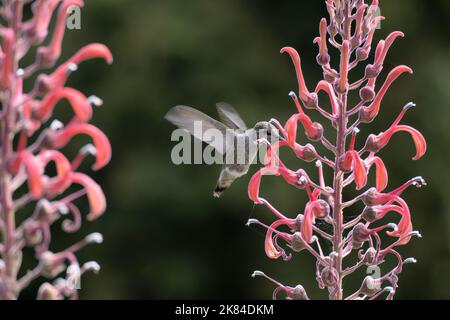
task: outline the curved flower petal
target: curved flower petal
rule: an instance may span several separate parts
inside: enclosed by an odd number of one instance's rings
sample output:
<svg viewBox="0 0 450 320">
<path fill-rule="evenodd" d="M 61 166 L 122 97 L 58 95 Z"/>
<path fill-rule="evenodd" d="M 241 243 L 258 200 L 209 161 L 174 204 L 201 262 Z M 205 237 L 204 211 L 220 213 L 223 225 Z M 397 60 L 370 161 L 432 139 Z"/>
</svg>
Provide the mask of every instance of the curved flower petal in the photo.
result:
<svg viewBox="0 0 450 320">
<path fill-rule="evenodd" d="M 71 167 L 70 163 L 67 159 L 61 152 L 54 150 L 50 150 L 44 149 L 39 153 L 38 157 L 40 161 L 43 168 L 47 166 L 50 161 L 52 161 L 55 163 L 56 167 L 57 176 L 48 180 L 44 185 L 45 190 L 47 195 L 50 197 L 60 194 L 66 190 L 71 184 L 69 173 L 71 172 Z"/>
<path fill-rule="evenodd" d="M 94 170 L 98 170 L 105 166 L 109 162 L 111 158 L 111 146 L 109 141 L 105 134 L 101 130 L 94 126 L 90 124 L 82 123 L 71 123 L 65 128 L 58 131 L 50 131 L 49 136 L 52 146 L 55 148 L 60 148 L 64 146 L 75 136 L 79 134 L 85 134 L 91 137 L 95 146 L 96 150 L 96 161 L 92 168 Z"/>
<path fill-rule="evenodd" d="M 283 53 L 288 53 L 291 58 L 295 68 L 298 83 L 299 87 L 299 96 L 302 101 L 307 105 L 310 107 L 314 107 L 311 105 L 314 103 L 314 99 L 309 91 L 306 86 L 302 71 L 301 63 L 301 59 L 298 53 L 294 48 L 290 47 L 283 47 L 280 52 Z"/>
<path fill-rule="evenodd" d="M 407 66 L 401 65 L 394 68 L 388 75 L 385 81 L 380 89 L 377 94 L 373 102 L 367 108 L 363 109 L 369 119 L 372 119 L 376 117 L 380 109 L 381 103 L 387 91 L 394 81 L 402 74 L 406 72 L 412 74 L 413 70 Z"/>
<path fill-rule="evenodd" d="M 337 115 L 338 111 L 338 107 L 339 103 L 334 90 L 329 82 L 322 80 L 318 83 L 318 84 L 315 90 L 315 94 L 322 90 L 324 91 L 328 94 L 331 104 L 332 109 L 332 113 L 333 115 Z"/>
<path fill-rule="evenodd" d="M 308 138 L 313 141 L 321 140 L 323 133 L 323 127 L 318 123 L 311 120 L 306 114 L 302 113 L 297 113 L 290 117 L 285 126 L 285 130 L 288 136 L 286 137 L 289 145 L 294 146 L 297 136 L 297 122 L 301 122 L 305 130 L 305 133 Z"/>
<path fill-rule="evenodd" d="M 364 164 L 357 151 L 353 150 L 348 150 L 345 154 L 342 162 L 341 163 L 341 169 L 345 171 L 353 170 L 355 181 L 358 190 L 364 187 L 367 183 L 367 172 Z"/>
<path fill-rule="evenodd" d="M 381 158 L 374 156 L 372 156 L 366 160 L 366 163 L 369 169 L 374 163 L 376 167 L 376 187 L 379 192 L 383 191 L 387 186 L 388 182 L 388 173 L 384 163 Z"/>
<path fill-rule="evenodd" d="M 390 33 L 384 42 L 383 50 L 379 56 L 375 61 L 375 65 L 382 65 L 388 52 L 388 51 L 395 40 L 396 38 L 400 37 L 404 37 L 404 33 L 399 31 L 395 31 L 395 32 Z"/>
<path fill-rule="evenodd" d="M 274 175 L 277 170 L 277 168 L 273 167 L 266 167 L 262 168 L 251 177 L 248 188 L 248 197 L 256 204 L 261 204 L 262 202 L 260 201 L 259 194 L 259 190 L 261 182 L 261 178 L 263 174 L 264 175 L 269 174 Z"/>
<path fill-rule="evenodd" d="M 109 49 L 104 45 L 99 43 L 94 43 L 86 46 L 82 48 L 68 60 L 57 68 L 52 74 L 48 75 L 39 75 L 37 83 L 38 89 L 52 90 L 60 87 L 64 87 L 70 73 L 75 70 L 80 63 L 84 61 L 96 58 L 102 58 L 109 64 L 113 63 L 113 58 L 111 53 Z"/>
<path fill-rule="evenodd" d="M 408 243 L 411 237 L 406 235 L 412 231 L 412 226 L 410 212 L 409 208 L 405 201 L 402 198 L 395 196 L 395 201 L 400 205 L 401 209 L 402 210 L 398 211 L 401 215 L 402 216 L 397 228 L 397 230 L 391 232 L 387 232 L 387 234 L 391 236 L 396 237 L 402 238 L 402 240 L 397 244 L 403 244 L 401 245 Z"/>
<path fill-rule="evenodd" d="M 411 159 L 416 160 L 421 158 L 425 154 L 427 147 L 426 141 L 422 134 L 416 129 L 406 125 L 396 125 L 391 128 L 387 131 L 376 136 L 372 136 L 373 141 L 369 144 L 372 144 L 379 150 L 388 144 L 394 133 L 402 131 L 406 132 L 410 134 L 414 142 L 416 149 L 416 155 Z"/>
<path fill-rule="evenodd" d="M 62 0 L 38 0 L 33 3 L 32 8 L 34 14 L 31 22 L 25 24 L 25 29 L 28 36 L 32 38 L 38 43 L 42 42 L 47 36 L 48 32 L 48 27 L 54 11 L 60 2 Z"/>
<path fill-rule="evenodd" d="M 88 220 L 96 220 L 99 216 L 103 214 L 106 209 L 106 200 L 103 192 L 100 186 L 93 180 L 88 176 L 81 173 L 76 172 L 71 174 L 71 181 L 81 185 L 85 188 L 89 202 L 90 206 L 90 212 L 87 216 Z"/>
<path fill-rule="evenodd" d="M 10 78 L 12 74 L 14 60 L 13 59 L 13 44 L 15 40 L 15 34 L 13 30 L 9 28 L 5 28 L 0 31 L 2 39 L 3 49 L 2 70 L 0 82 L 2 88 L 7 88 L 9 84 Z"/>
<path fill-rule="evenodd" d="M 272 223 L 268 229 L 266 233 L 265 242 L 265 251 L 267 256 L 271 259 L 277 259 L 282 256 L 286 254 L 285 253 L 284 251 L 278 249 L 279 247 L 280 246 L 274 244 L 275 239 L 274 241 L 273 235 L 274 231 L 279 236 L 286 240 L 288 240 L 289 235 L 284 233 L 285 232 L 280 232 L 276 230 L 279 226 L 284 225 L 292 225 L 292 221 L 290 220 L 284 220 L 280 219 Z"/>
<path fill-rule="evenodd" d="M 24 165 L 27 174 L 28 180 L 28 186 L 33 199 L 37 199 L 41 197 L 43 192 L 41 176 L 43 172 L 42 168 L 36 158 L 33 154 L 27 151 L 22 151 L 19 155 L 20 163 Z"/>
<path fill-rule="evenodd" d="M 53 36 L 48 46 L 46 47 L 42 47 L 38 49 L 38 58 L 43 65 L 49 67 L 53 66 L 61 54 L 61 49 L 65 31 L 68 12 L 68 9 L 72 6 L 82 7 L 85 3 L 81 0 L 66 0 L 62 2 L 62 3 L 58 11 L 57 22 L 56 22 Z"/>
<path fill-rule="evenodd" d="M 42 121 L 45 121 L 49 119 L 52 113 L 54 108 L 58 102 L 62 99 L 67 99 L 75 113 L 77 119 L 82 122 L 86 122 L 90 120 L 92 116 L 92 108 L 90 104 L 88 99 L 79 91 L 75 89 L 71 88 L 59 88 L 52 91 L 46 95 L 40 104 L 36 106 L 36 108 L 33 112 L 34 116 L 38 118 Z"/>
<path fill-rule="evenodd" d="M 305 211 L 302 222 L 301 223 L 301 233 L 306 242 L 310 243 L 313 241 L 312 236 L 312 227 L 314 223 L 314 216 L 313 212 L 310 201 L 305 207 Z"/>
</svg>

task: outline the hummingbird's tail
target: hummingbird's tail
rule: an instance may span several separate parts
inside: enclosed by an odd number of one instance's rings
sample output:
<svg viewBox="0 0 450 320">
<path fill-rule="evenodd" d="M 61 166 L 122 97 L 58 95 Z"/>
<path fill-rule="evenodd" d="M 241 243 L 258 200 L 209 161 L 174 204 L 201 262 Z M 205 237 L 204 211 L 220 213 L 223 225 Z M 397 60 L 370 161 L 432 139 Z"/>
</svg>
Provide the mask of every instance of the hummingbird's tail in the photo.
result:
<svg viewBox="0 0 450 320">
<path fill-rule="evenodd" d="M 220 198 L 221 194 L 227 189 L 228 189 L 228 187 L 224 187 L 219 185 L 218 183 L 214 189 L 213 196 L 216 198 Z"/>
</svg>

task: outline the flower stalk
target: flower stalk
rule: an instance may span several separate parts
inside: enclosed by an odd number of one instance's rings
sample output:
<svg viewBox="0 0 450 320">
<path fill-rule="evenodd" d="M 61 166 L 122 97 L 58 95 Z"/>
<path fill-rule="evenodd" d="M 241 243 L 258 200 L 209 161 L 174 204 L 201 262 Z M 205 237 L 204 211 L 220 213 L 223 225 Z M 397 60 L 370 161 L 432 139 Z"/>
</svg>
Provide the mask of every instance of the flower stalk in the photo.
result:
<svg viewBox="0 0 450 320">
<path fill-rule="evenodd" d="M 63 231 L 72 233 L 81 228 L 82 217 L 77 200 L 86 196 L 90 207 L 89 220 L 94 220 L 103 214 L 106 208 L 106 201 L 100 186 L 87 175 L 76 171 L 86 157 L 92 155 L 97 159 L 91 169 L 99 170 L 107 164 L 111 157 L 111 148 L 107 136 L 90 123 L 94 107 L 101 100 L 93 96 L 89 98 L 79 91 L 65 86 L 70 74 L 75 71 L 80 63 L 88 59 L 101 58 L 112 64 L 112 56 L 107 47 L 101 44 L 91 44 L 79 50 L 71 59 L 57 67 L 53 73 L 45 74 L 44 70 L 53 68 L 60 59 L 68 12 L 71 6 L 83 6 L 83 0 L 31 0 L 32 17 L 24 21 L 25 0 L 4 0 L 0 7 L 0 13 L 5 25 L 0 26 L 1 47 L 0 53 L 0 232 L 2 236 L 0 244 L 0 299 L 17 299 L 21 293 L 31 282 L 40 277 L 47 278 L 49 282 L 43 283 L 38 292 L 38 299 L 50 299 L 77 298 L 80 278 L 87 271 L 99 271 L 98 263 L 90 262 L 81 266 L 74 253 L 89 243 L 101 243 L 101 235 L 94 233 L 67 249 L 54 253 L 51 247 L 51 227 L 60 221 Z M 73 137 L 84 133 L 92 138 L 94 144 L 83 148 L 72 161 L 59 150 L 67 146 Z M 54 110 L 64 98 L 73 110 L 73 118 L 67 123 L 63 123 L 53 117 Z M 26 272 L 22 270 L 22 256 L 26 248 L 32 248 L 37 262 L 36 267 Z M 30 66 L 23 65 L 23 58 L 36 46 L 36 59 Z M 53 33 L 49 28 L 49 22 L 56 11 L 57 18 Z M 24 83 L 33 83 L 31 92 L 24 92 Z M 26 208 L 35 207 L 30 215 L 26 215 Z M 42 44 L 50 36 L 49 46 Z M 20 214 L 26 218 L 18 218 L 19 210 L 25 212 Z M 73 185 L 82 185 L 74 191 Z"/>
<path fill-rule="evenodd" d="M 417 262 L 414 258 L 403 259 L 396 248 L 407 244 L 413 236 L 421 236 L 413 229 L 410 210 L 402 195 L 411 184 L 419 188 L 426 183 L 420 176 L 389 192 L 383 192 L 388 186 L 388 172 L 382 158 L 376 154 L 388 144 L 394 133 L 401 131 L 409 133 L 416 148 L 415 160 L 419 159 L 426 153 L 426 141 L 418 130 L 400 123 L 406 112 L 415 105 L 411 103 L 406 104 L 392 125 L 383 132 L 369 135 L 363 148 L 358 151 L 359 137 L 359 126 L 370 123 L 376 119 L 384 97 L 395 80 L 404 73 L 413 73 L 408 66 L 396 66 L 388 75 L 381 87 L 377 89 L 376 83 L 383 70 L 383 64 L 391 47 L 396 39 L 404 36 L 402 32 L 393 32 L 376 46 L 374 62 L 366 65 L 364 77 L 351 82 L 352 70 L 369 57 L 377 26 L 384 17 L 378 16 L 378 0 L 373 0 L 369 6 L 364 0 L 325 0 L 329 17 L 320 21 L 318 37 L 313 40 L 318 46 L 317 62 L 322 69 L 324 77 L 318 84 L 314 92 L 309 91 L 302 72 L 300 55 L 291 47 L 282 48 L 281 53 L 288 53 L 294 65 L 299 88 L 298 95 L 292 91 L 289 95 L 294 101 L 297 112 L 282 126 L 281 122 L 275 120 L 284 139 L 271 145 L 267 154 L 266 166 L 262 168 L 251 178 L 248 190 L 250 199 L 256 204 L 266 206 L 275 216 L 275 222 L 266 224 L 255 219 L 249 221 L 267 229 L 265 251 L 269 258 L 289 260 L 291 256 L 283 246 L 283 242 L 292 252 L 309 251 L 316 259 L 316 277 L 319 287 L 328 291 L 328 297 L 332 300 L 393 298 L 398 287 L 398 276 L 405 264 Z M 302 212 L 295 217 L 279 212 L 267 199 L 260 196 L 260 185 L 263 175 L 282 176 L 287 183 L 307 192 L 309 199 Z M 359 290 L 352 293 L 345 290 L 345 278 L 363 266 L 380 269 L 387 258 L 397 262 L 393 269 L 378 277 L 367 276 L 363 281 Z M 291 148 L 300 160 L 308 162 L 317 160 L 316 165 L 319 171 L 319 182 L 314 182 L 303 169 L 290 169 L 274 154 L 282 146 Z M 283 291 L 286 299 L 309 299 L 304 286 L 288 287 L 258 271 L 252 276 L 261 276 L 275 284 L 274 299 Z M 316 111 L 327 120 L 335 132 L 335 139 L 328 139 L 325 135 L 324 124 L 311 121 L 304 109 Z M 357 191 L 366 188 L 371 167 L 375 169 L 376 187 L 370 187 L 352 199 L 344 199 L 344 189 L 354 185 Z M 297 125 L 303 126 L 305 137 L 312 143 L 322 143 L 332 156 L 320 155 L 311 143 L 303 146 L 297 142 Z M 330 45 L 339 52 L 340 57 L 337 69 L 333 69 Z M 331 106 L 330 112 L 323 108 L 323 101 L 317 94 L 324 90 Z M 349 106 L 349 96 L 359 89 L 360 102 Z M 362 202 L 365 206 L 364 210 L 355 215 L 353 205 Z M 397 223 L 386 221 L 385 217 L 390 217 L 394 213 L 401 217 Z M 319 241 L 329 242 L 331 249 L 328 253 L 323 250 Z M 331 171 L 332 181 L 325 181 L 324 170 Z M 383 232 L 392 241 L 384 240 Z M 281 231 L 282 227 L 290 231 Z M 300 294 L 294 294 L 296 288 Z"/>
</svg>

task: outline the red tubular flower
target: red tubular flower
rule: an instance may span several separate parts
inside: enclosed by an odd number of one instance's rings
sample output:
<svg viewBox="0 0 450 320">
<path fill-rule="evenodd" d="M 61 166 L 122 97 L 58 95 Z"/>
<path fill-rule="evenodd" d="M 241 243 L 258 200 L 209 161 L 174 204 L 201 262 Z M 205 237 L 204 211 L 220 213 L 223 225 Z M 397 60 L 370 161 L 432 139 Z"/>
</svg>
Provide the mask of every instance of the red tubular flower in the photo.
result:
<svg viewBox="0 0 450 320">
<path fill-rule="evenodd" d="M 39 43 L 43 41 L 47 37 L 48 31 L 48 27 L 53 13 L 56 8 L 61 1 L 62 0 L 38 0 L 33 3 L 32 8 L 34 14 L 31 22 L 30 22 L 25 25 L 25 29 L 27 30 L 27 35 L 32 38 Z"/>
<path fill-rule="evenodd" d="M 301 225 L 301 233 L 306 242 L 310 243 L 313 241 L 312 234 L 313 236 L 312 227 L 314 223 L 314 216 L 311 207 L 310 203 L 308 203 L 305 208 L 305 211 L 304 218 Z"/>
<path fill-rule="evenodd" d="M 306 86 L 301 66 L 301 61 L 300 57 L 298 53 L 294 48 L 290 47 L 283 47 L 280 52 L 283 53 L 288 53 L 292 60 L 295 68 L 298 83 L 299 87 L 299 96 L 300 98 L 307 108 L 315 108 L 317 105 L 317 98 L 314 94 L 310 93 Z"/>
<path fill-rule="evenodd" d="M 364 187 L 367 183 L 367 172 L 364 163 L 360 157 L 357 151 L 353 150 L 348 150 L 345 154 L 341 159 L 339 165 L 340 163 L 340 168 L 343 172 L 353 171 L 356 185 L 358 190 Z"/>
<path fill-rule="evenodd" d="M 388 51 L 391 46 L 397 37 L 404 37 L 404 35 L 402 32 L 396 31 L 388 35 L 388 36 L 385 41 L 382 52 L 381 53 L 377 58 L 375 61 L 374 65 L 383 65 L 385 59 Z"/>
<path fill-rule="evenodd" d="M 422 134 L 417 130 L 409 126 L 405 125 L 400 125 L 398 124 L 408 109 L 414 106 L 414 104 L 410 103 L 405 106 L 400 114 L 395 121 L 388 130 L 377 135 L 372 134 L 368 136 L 366 143 L 365 150 L 372 152 L 377 152 L 385 146 L 386 146 L 395 132 L 404 131 L 410 134 L 414 142 L 416 149 L 416 154 L 413 158 L 413 160 L 417 160 L 421 158 L 425 153 L 427 147 L 426 142 Z"/>
<path fill-rule="evenodd" d="M 309 201 L 306 205 L 303 219 L 301 225 L 301 233 L 305 241 L 309 243 L 313 242 L 313 227 L 316 218 L 323 219 L 329 216 L 330 208 L 327 202 L 323 200 L 319 199 L 320 192 L 317 188 L 311 193 L 309 185 L 306 185 L 309 197 Z"/>
<path fill-rule="evenodd" d="M 43 170 L 36 158 L 28 151 L 22 151 L 18 156 L 19 161 L 25 168 L 27 174 L 28 180 L 28 186 L 33 199 L 39 199 L 42 195 L 43 192 L 41 176 L 43 172 Z"/>
<path fill-rule="evenodd" d="M 56 177 L 51 178 L 44 182 L 44 186 L 45 194 L 50 198 L 62 193 L 69 187 L 71 183 L 69 175 L 71 171 L 71 167 L 70 163 L 62 153 L 58 151 L 54 150 L 50 150 L 44 149 L 39 153 L 38 157 L 40 161 L 43 168 L 47 166 L 50 161 L 54 162 L 56 166 Z"/>
<path fill-rule="evenodd" d="M 414 72 L 409 67 L 402 65 L 393 69 L 388 75 L 384 83 L 380 89 L 374 100 L 369 107 L 361 109 L 360 114 L 360 120 L 363 122 L 371 122 L 378 114 L 382 100 L 387 91 L 394 81 L 402 74 L 406 72 L 411 74 Z"/>
<path fill-rule="evenodd" d="M 276 238 L 281 237 L 283 239 L 288 243 L 292 241 L 292 235 L 288 234 L 289 233 L 281 232 L 277 231 L 277 228 L 283 225 L 285 225 L 292 229 L 295 228 L 296 223 L 295 219 L 279 219 L 270 225 L 267 231 L 265 239 L 265 251 L 267 256 L 271 259 L 277 259 L 283 256 L 286 258 L 288 257 L 285 253 L 276 242 Z M 274 239 L 273 235 L 275 231 L 277 237 Z"/>
<path fill-rule="evenodd" d="M 39 75 L 37 83 L 37 90 L 46 92 L 50 90 L 56 89 L 64 86 L 70 73 L 76 70 L 77 66 L 82 62 L 88 60 L 96 58 L 100 58 L 105 60 L 109 64 L 113 63 L 113 58 L 111 52 L 105 45 L 97 43 L 93 43 L 82 48 L 74 55 L 68 60 L 56 69 L 52 74 L 48 75 Z"/>
<path fill-rule="evenodd" d="M 49 131 L 49 139 L 52 147 L 57 148 L 61 148 L 67 144 L 74 136 L 81 134 L 85 134 L 91 137 L 95 146 L 96 150 L 96 161 L 92 168 L 94 170 L 98 170 L 108 164 L 111 158 L 111 146 L 108 139 L 104 133 L 100 130 L 94 126 L 89 124 L 83 123 L 72 123 L 62 130 L 54 131 Z"/>
<path fill-rule="evenodd" d="M 13 29 L 2 29 L 1 34 L 3 41 L 3 53 L 2 70 L 0 82 L 2 88 L 4 89 L 8 87 L 10 79 L 12 75 L 13 61 L 13 44 L 15 40 L 15 35 Z"/>
<path fill-rule="evenodd" d="M 374 163 L 376 167 L 376 189 L 380 192 L 381 192 L 387 187 L 388 181 L 388 173 L 386 168 L 382 159 L 376 156 L 370 155 L 365 161 L 367 167 L 369 170 Z"/>
<path fill-rule="evenodd" d="M 84 174 L 75 172 L 70 174 L 70 178 L 72 183 L 76 183 L 82 185 L 86 191 L 90 206 L 90 212 L 87 217 L 91 221 L 96 219 L 103 214 L 106 209 L 106 200 L 103 192 L 100 186 L 93 180 L 88 176 Z"/>
<path fill-rule="evenodd" d="M 295 172 L 286 168 L 282 166 L 278 167 L 274 166 L 269 166 L 261 169 L 252 176 L 249 183 L 248 190 L 248 195 L 250 199 L 254 201 L 257 205 L 262 203 L 259 196 L 259 190 L 262 176 L 267 175 L 282 176 L 286 182 L 296 187 L 302 187 L 303 185 L 300 180 L 304 176 L 303 171 Z"/>
<path fill-rule="evenodd" d="M 330 60 L 330 57 L 328 53 L 327 42 L 326 36 L 327 34 L 327 22 L 325 18 L 322 18 L 320 24 L 319 29 L 320 33 L 320 37 L 315 38 L 313 42 L 318 44 L 319 46 L 319 53 L 317 57 L 317 62 L 321 65 L 328 65 Z"/>
<path fill-rule="evenodd" d="M 42 102 L 36 105 L 33 111 L 33 115 L 41 121 L 44 122 L 48 120 L 52 114 L 54 108 L 58 102 L 62 99 L 67 99 L 75 113 L 76 119 L 82 122 L 87 122 L 91 119 L 92 115 L 92 108 L 88 100 L 82 93 L 75 89 L 69 88 L 59 88 L 55 90 L 48 93 L 42 101 Z"/>
<path fill-rule="evenodd" d="M 340 65 L 340 78 L 338 88 L 340 93 L 344 93 L 347 89 L 348 85 L 348 71 L 350 55 L 350 45 L 348 40 L 344 40 L 342 44 L 342 49 Z"/>
<path fill-rule="evenodd" d="M 401 239 L 398 245 L 403 245 L 408 243 L 411 237 L 407 235 L 412 232 L 412 227 L 409 207 L 403 199 L 399 197 L 395 196 L 395 201 L 399 204 L 401 209 L 397 211 L 397 207 L 392 208 L 401 215 L 401 219 L 398 225 L 397 230 L 390 232 L 386 233 L 391 236 L 400 238 Z"/>
<path fill-rule="evenodd" d="M 326 92 L 328 94 L 331 104 L 332 111 L 332 115 L 335 116 L 338 114 L 339 107 L 339 103 L 335 92 L 330 83 L 326 81 L 322 80 L 321 80 L 316 87 L 315 92 L 316 93 L 317 93 L 322 90 Z"/>
<path fill-rule="evenodd" d="M 81 0 L 64 0 L 59 8 L 58 15 L 53 37 L 50 43 L 47 47 L 42 47 L 38 49 L 38 53 L 37 58 L 42 66 L 49 67 L 53 66 L 61 54 L 62 43 L 66 26 L 67 17 L 68 13 L 68 9 L 73 6 L 82 7 L 85 3 Z"/>
<path fill-rule="evenodd" d="M 313 141 L 321 140 L 323 133 L 323 127 L 318 123 L 311 120 L 306 114 L 299 113 L 294 115 L 286 122 L 285 129 L 288 136 L 287 140 L 290 146 L 294 145 L 297 135 L 297 122 L 301 122 L 305 130 L 305 133 L 308 138 Z"/>
<path fill-rule="evenodd" d="M 362 32 L 364 14 L 366 10 L 367 6 L 367 4 L 362 4 L 358 9 L 356 15 L 356 22 L 355 33 L 355 37 L 358 38 L 361 36 Z"/>
</svg>

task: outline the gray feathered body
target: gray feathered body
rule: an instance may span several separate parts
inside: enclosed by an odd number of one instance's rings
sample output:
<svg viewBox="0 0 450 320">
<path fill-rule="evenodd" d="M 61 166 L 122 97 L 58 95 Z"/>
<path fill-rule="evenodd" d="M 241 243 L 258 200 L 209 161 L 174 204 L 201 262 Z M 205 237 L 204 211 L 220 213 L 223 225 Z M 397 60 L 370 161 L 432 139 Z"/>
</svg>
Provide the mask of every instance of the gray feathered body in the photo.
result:
<svg viewBox="0 0 450 320">
<path fill-rule="evenodd" d="M 217 103 L 217 109 L 221 122 L 220 122 L 193 108 L 186 106 L 178 106 L 174 107 L 166 114 L 165 118 L 178 127 L 187 130 L 190 134 L 214 147 L 216 151 L 223 155 L 224 161 L 217 183 L 214 189 L 213 196 L 218 197 L 226 190 L 227 190 L 236 179 L 246 174 L 255 158 L 258 150 L 256 144 L 259 137 L 257 133 L 261 130 L 265 131 L 268 138 L 277 131 L 273 125 L 267 122 L 258 122 L 253 128 L 249 129 L 233 107 L 225 103 Z M 222 141 L 209 140 L 202 134 L 194 130 L 194 122 L 202 121 L 202 127 L 205 131 L 213 128 L 220 131 L 223 136 Z M 246 146 L 238 151 L 245 150 L 243 155 L 239 155 L 236 150 L 238 145 Z M 230 129 L 232 133 L 230 136 Z"/>
</svg>

